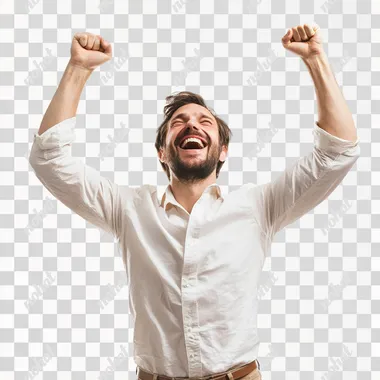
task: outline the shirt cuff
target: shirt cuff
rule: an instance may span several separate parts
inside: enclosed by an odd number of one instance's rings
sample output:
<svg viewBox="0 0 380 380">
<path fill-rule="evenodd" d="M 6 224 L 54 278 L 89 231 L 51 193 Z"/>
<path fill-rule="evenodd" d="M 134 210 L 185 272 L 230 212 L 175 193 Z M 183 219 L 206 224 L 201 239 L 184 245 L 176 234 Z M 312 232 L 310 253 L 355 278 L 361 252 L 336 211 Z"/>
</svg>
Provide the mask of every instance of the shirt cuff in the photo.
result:
<svg viewBox="0 0 380 380">
<path fill-rule="evenodd" d="M 76 124 L 76 116 L 66 119 L 44 131 L 40 136 L 37 132 L 34 135 L 34 141 L 38 146 L 41 150 L 45 150 L 52 149 L 66 145 L 72 143 L 75 139 L 75 133 L 74 128 Z"/>
<path fill-rule="evenodd" d="M 314 131 L 313 129 L 314 139 L 314 145 L 321 150 L 340 154 L 349 151 L 359 151 L 359 144 L 360 140 L 358 138 L 355 142 L 348 140 L 343 139 L 333 135 L 318 126 L 317 122 L 315 122 Z"/>
</svg>

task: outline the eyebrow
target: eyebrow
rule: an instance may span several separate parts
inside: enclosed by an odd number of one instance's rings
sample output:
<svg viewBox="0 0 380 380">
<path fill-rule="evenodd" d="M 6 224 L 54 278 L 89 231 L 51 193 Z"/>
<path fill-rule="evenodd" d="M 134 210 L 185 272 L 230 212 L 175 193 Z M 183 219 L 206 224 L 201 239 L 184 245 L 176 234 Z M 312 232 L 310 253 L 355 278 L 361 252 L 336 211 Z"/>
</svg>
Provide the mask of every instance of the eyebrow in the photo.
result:
<svg viewBox="0 0 380 380">
<path fill-rule="evenodd" d="M 181 113 L 177 115 L 171 122 L 171 125 L 176 119 L 180 118 L 181 119 L 185 119 L 187 115 L 186 113 Z M 201 113 L 199 113 L 200 117 L 203 118 L 207 118 L 211 120 L 212 121 L 214 120 L 209 116 L 205 114 Z"/>
</svg>

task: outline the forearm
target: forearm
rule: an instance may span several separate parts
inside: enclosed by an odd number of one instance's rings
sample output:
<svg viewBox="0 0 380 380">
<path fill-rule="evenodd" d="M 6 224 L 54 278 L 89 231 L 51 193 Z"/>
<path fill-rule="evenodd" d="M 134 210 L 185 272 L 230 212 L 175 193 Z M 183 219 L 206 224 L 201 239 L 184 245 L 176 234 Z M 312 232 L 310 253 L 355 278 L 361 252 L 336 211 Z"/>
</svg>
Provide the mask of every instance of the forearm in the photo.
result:
<svg viewBox="0 0 380 380">
<path fill-rule="evenodd" d="M 357 139 L 357 134 L 356 129 L 352 115 L 336 80 L 327 58 L 326 54 L 321 54 L 313 57 L 307 60 L 303 59 L 313 80 L 317 97 L 318 111 L 318 125 L 329 133 L 342 139 L 355 142 Z"/>
<path fill-rule="evenodd" d="M 46 111 L 41 123 L 38 133 L 40 135 L 53 126 L 64 120 L 75 116 L 76 114 L 81 94 L 86 82 L 93 70 L 85 69 L 74 65 L 69 61 L 56 92 L 53 97 Z"/>
</svg>

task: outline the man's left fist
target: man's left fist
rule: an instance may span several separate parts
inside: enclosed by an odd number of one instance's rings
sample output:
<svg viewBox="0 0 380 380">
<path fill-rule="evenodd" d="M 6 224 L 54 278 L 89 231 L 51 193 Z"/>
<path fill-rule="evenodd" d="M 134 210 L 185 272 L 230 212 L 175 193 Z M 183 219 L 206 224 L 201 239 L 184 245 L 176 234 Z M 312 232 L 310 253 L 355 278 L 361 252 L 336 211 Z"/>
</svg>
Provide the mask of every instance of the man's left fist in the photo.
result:
<svg viewBox="0 0 380 380">
<path fill-rule="evenodd" d="M 288 31 L 282 39 L 282 43 L 285 48 L 294 53 L 300 56 L 301 58 L 306 59 L 310 58 L 311 56 L 318 55 L 323 53 L 322 40 L 320 31 L 320 27 L 316 24 L 312 26 L 308 24 L 304 24 L 290 29 Z"/>
</svg>

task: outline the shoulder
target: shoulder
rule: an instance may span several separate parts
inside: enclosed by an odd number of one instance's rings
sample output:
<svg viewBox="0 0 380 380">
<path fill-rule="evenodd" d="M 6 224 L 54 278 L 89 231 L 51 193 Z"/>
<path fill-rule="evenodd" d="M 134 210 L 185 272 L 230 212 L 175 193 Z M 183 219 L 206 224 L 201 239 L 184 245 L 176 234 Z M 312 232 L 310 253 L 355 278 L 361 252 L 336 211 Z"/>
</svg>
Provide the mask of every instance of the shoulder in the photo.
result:
<svg viewBox="0 0 380 380">
<path fill-rule="evenodd" d="M 152 197 L 153 197 L 155 192 L 156 192 L 156 186 L 148 184 L 144 184 L 144 185 L 135 186 L 127 185 L 119 185 L 119 191 L 120 197 L 124 202 L 128 203 L 130 202 L 135 203 L 147 198 Z"/>
</svg>

